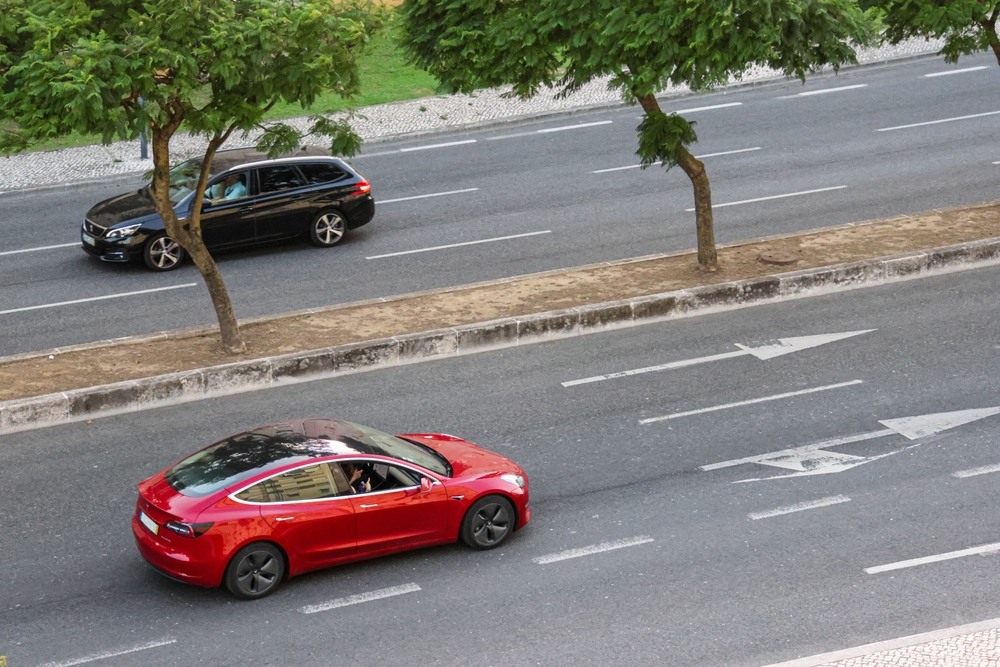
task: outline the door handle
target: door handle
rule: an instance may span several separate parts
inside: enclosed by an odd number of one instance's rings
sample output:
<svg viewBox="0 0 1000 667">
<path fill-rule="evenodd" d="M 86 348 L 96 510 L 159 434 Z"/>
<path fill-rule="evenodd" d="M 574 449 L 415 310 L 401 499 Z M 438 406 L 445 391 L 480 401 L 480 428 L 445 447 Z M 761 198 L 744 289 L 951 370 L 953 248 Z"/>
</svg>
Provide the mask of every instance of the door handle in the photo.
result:
<svg viewBox="0 0 1000 667">
<path fill-rule="evenodd" d="M 238 210 L 239 213 L 249 213 L 253 211 L 254 210 L 253 206 L 247 206 L 239 209 Z"/>
<path fill-rule="evenodd" d="M 278 521 L 285 521 L 292 520 L 296 517 L 291 516 L 293 517 L 276 517 L 275 520 Z"/>
<path fill-rule="evenodd" d="M 360 504 L 360 508 L 370 508 L 377 507 L 377 504 Z"/>
</svg>

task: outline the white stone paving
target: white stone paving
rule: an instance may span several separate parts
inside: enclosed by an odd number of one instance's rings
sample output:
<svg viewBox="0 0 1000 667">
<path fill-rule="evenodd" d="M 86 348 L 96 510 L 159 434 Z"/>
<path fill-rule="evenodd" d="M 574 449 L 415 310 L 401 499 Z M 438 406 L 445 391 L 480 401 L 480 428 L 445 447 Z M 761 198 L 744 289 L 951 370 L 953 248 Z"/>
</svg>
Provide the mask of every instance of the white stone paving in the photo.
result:
<svg viewBox="0 0 1000 667">
<path fill-rule="evenodd" d="M 555 90 L 541 93 L 528 100 L 504 97 L 505 89 L 482 90 L 472 95 L 439 96 L 360 108 L 357 113 L 366 118 L 355 118 L 353 128 L 367 141 L 409 134 L 453 129 L 501 120 L 590 106 L 612 105 L 621 101 L 619 93 L 608 88 L 606 80 L 597 80 L 564 98 L 557 98 Z M 0 192 L 146 172 L 152 168 L 151 160 L 141 161 L 138 141 L 119 141 L 108 145 L 93 145 L 0 157 Z M 858 51 L 859 62 L 865 64 L 938 52 L 943 45 L 942 41 L 918 39 L 896 45 Z M 172 158 L 176 161 L 201 153 L 206 145 L 202 138 L 179 134 L 171 142 Z M 755 68 L 742 77 L 743 83 L 781 78 L 781 74 L 766 68 Z M 254 136 L 233 136 L 224 148 L 234 148 L 254 145 Z M 306 129 L 308 121 L 303 117 L 284 121 Z M 682 94 L 685 88 L 670 88 L 663 95 Z"/>
<path fill-rule="evenodd" d="M 835 662 L 822 663 L 818 667 L 1000 667 L 1000 629 L 988 630 L 891 650 L 882 651 Z"/>
</svg>

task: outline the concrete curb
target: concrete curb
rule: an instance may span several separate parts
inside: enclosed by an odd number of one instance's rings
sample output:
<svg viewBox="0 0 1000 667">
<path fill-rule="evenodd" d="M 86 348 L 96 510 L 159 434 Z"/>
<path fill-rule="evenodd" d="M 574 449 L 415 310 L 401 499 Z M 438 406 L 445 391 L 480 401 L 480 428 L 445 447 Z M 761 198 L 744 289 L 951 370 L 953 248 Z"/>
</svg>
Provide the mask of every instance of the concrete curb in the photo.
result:
<svg viewBox="0 0 1000 667">
<path fill-rule="evenodd" d="M 943 273 L 1000 264 L 1000 237 L 922 251 L 785 273 L 517 317 L 240 362 L 0 403 L 0 434 L 16 432 L 251 391 L 447 357 L 528 344 L 714 312 L 877 285 Z"/>
</svg>

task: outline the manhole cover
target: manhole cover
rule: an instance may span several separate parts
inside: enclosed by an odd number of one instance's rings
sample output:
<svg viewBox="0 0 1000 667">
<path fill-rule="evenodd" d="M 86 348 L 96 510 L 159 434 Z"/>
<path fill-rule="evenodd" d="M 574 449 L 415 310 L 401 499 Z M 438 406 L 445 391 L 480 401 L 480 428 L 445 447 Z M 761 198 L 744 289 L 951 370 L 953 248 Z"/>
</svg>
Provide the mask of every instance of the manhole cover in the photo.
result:
<svg viewBox="0 0 1000 667">
<path fill-rule="evenodd" d="M 768 264 L 779 265 L 790 265 L 795 263 L 798 261 L 798 257 L 792 253 L 776 251 L 763 251 L 759 257 L 760 261 Z"/>
</svg>

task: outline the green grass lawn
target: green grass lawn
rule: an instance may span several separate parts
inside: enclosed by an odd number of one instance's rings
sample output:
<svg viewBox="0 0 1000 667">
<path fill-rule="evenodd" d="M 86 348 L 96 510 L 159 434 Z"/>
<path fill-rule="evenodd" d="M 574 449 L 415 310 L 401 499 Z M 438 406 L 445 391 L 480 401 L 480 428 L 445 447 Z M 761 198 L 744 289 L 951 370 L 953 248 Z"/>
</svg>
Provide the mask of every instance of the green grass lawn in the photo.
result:
<svg viewBox="0 0 1000 667">
<path fill-rule="evenodd" d="M 275 120 L 304 115 L 411 99 L 433 95 L 438 83 L 430 74 L 407 64 L 391 37 L 384 35 L 375 35 L 359 62 L 361 73 L 361 94 L 348 100 L 332 92 L 319 96 L 310 109 L 304 109 L 298 104 L 277 103 L 266 115 L 266 120 Z M 75 134 L 65 136 L 36 145 L 31 150 L 48 150 L 99 143 L 99 137 Z"/>
</svg>

